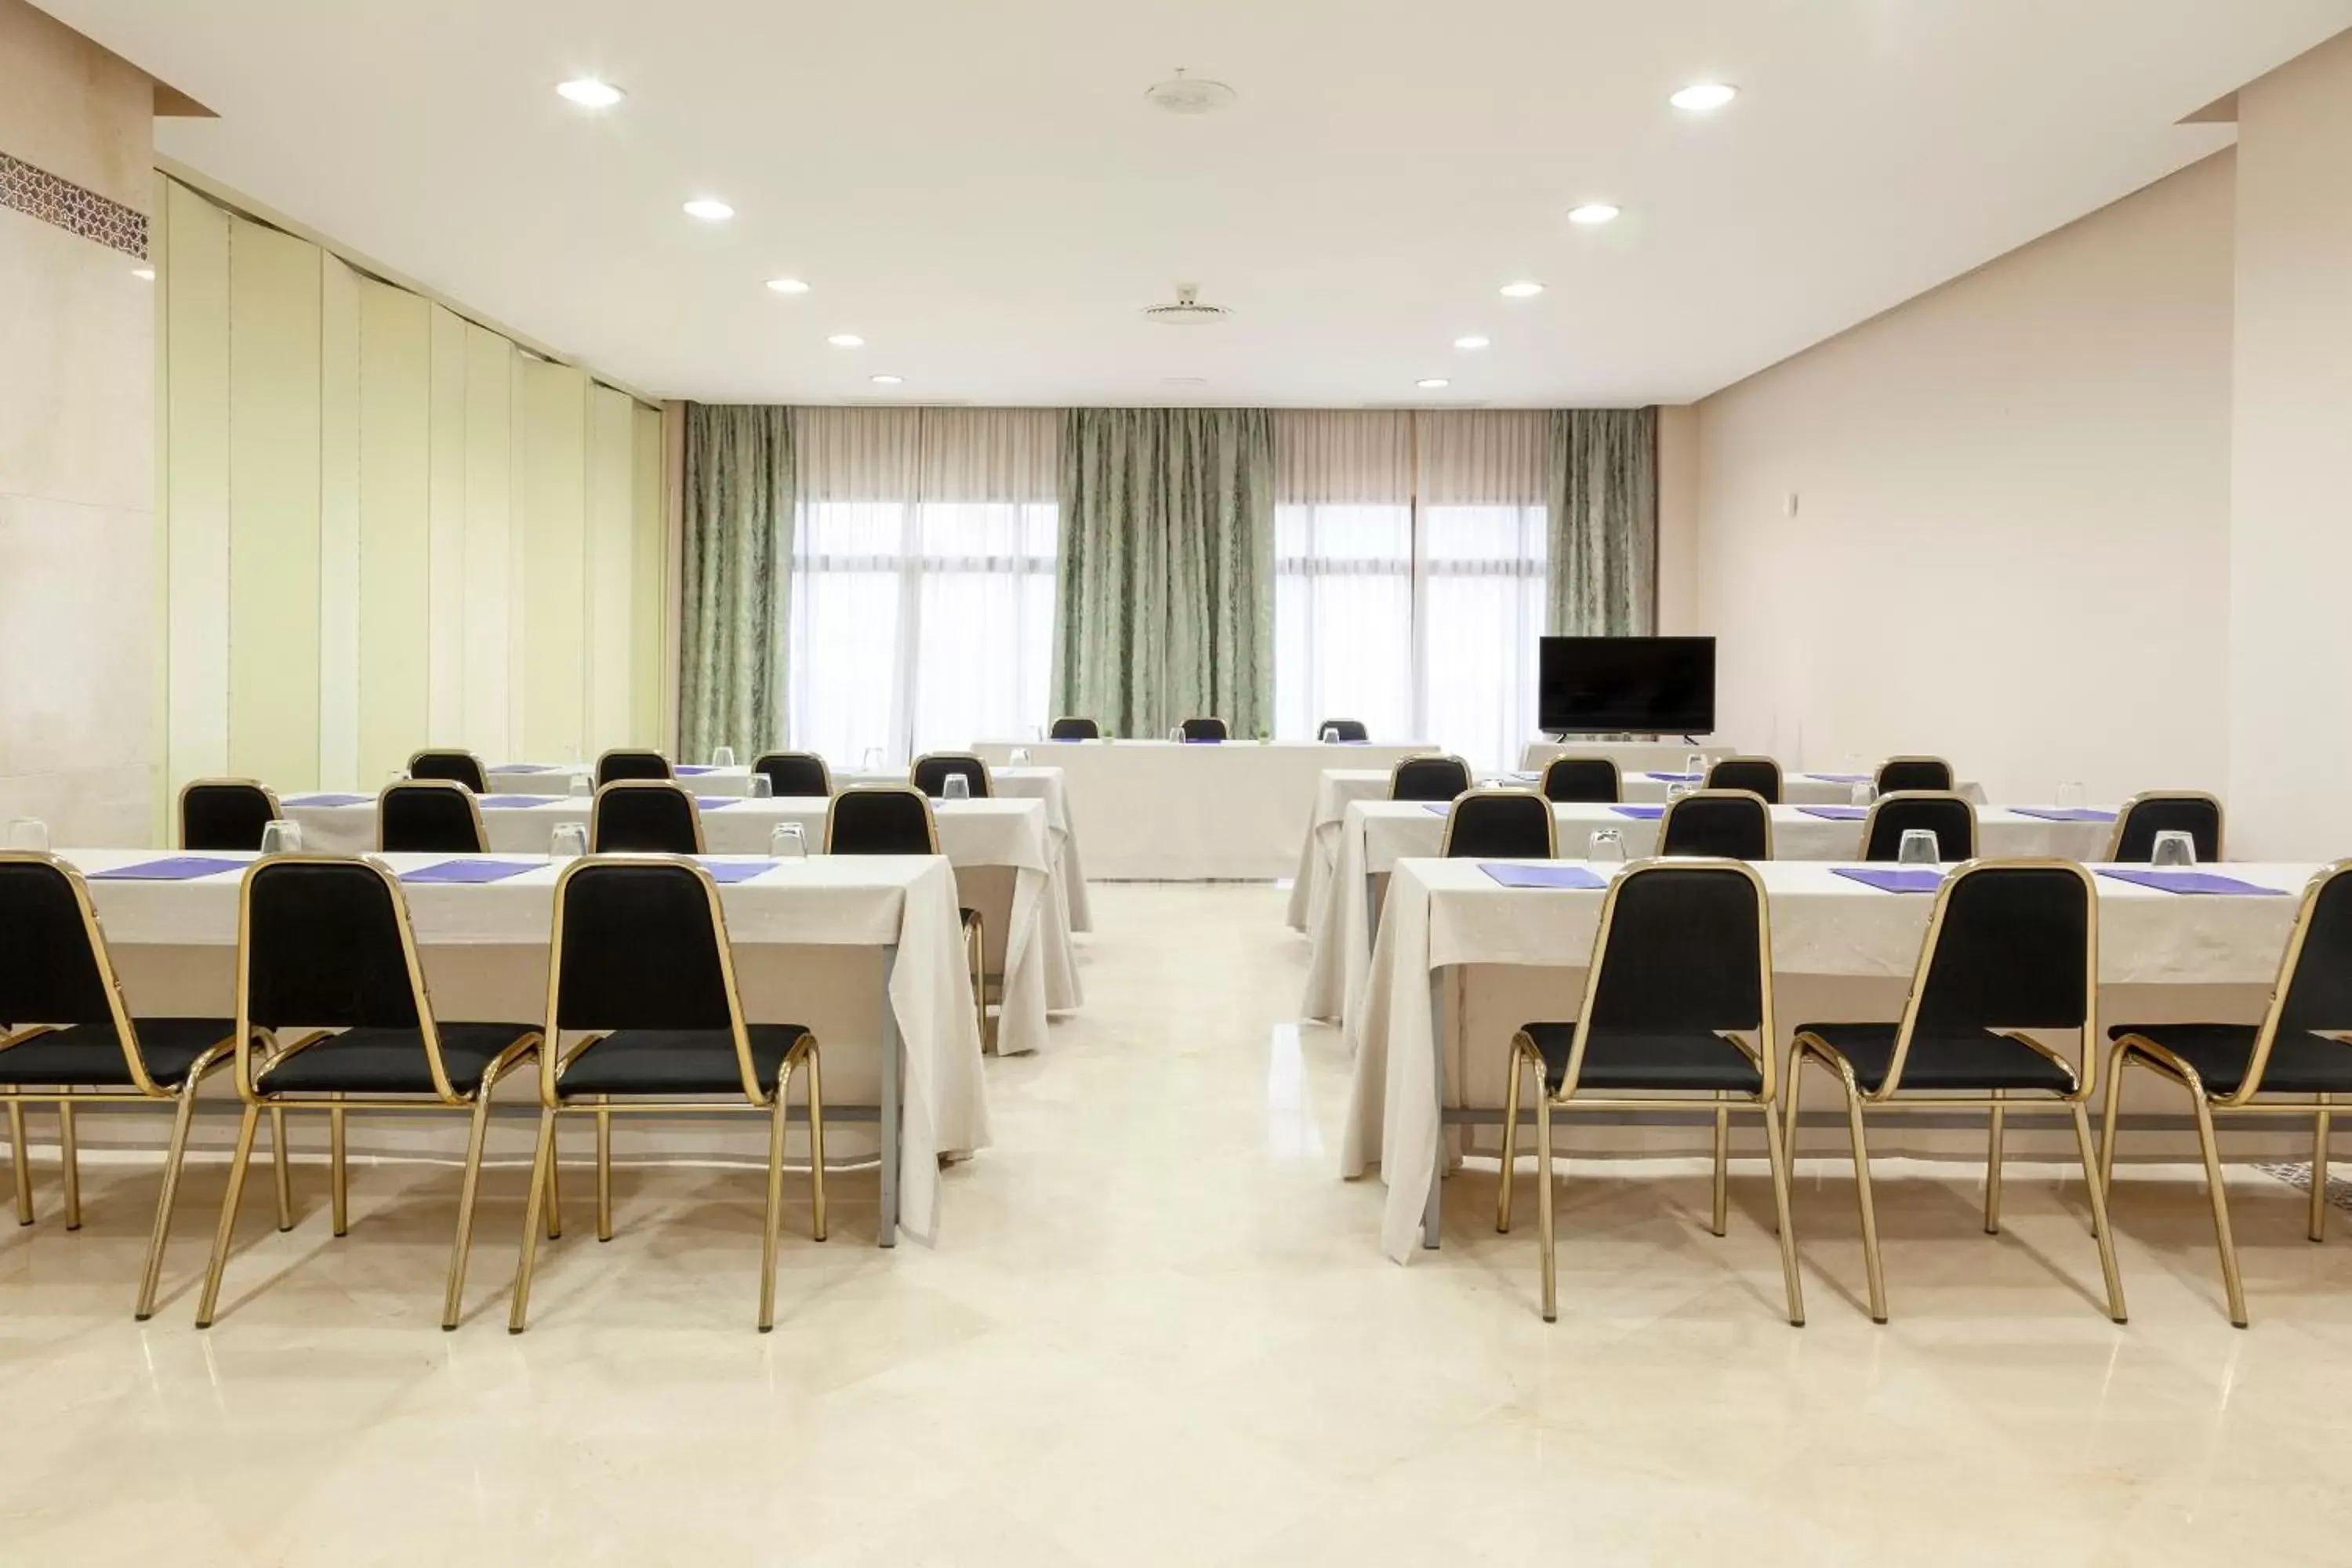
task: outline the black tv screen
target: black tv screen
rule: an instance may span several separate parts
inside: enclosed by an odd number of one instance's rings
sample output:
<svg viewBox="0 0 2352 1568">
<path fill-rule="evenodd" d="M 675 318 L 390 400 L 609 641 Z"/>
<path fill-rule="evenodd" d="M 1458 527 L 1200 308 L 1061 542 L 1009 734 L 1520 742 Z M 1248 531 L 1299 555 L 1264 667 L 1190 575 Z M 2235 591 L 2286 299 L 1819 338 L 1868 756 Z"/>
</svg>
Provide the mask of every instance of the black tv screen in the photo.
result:
<svg viewBox="0 0 2352 1568">
<path fill-rule="evenodd" d="M 1544 637 L 1539 644 L 1539 728 L 1564 733 L 1702 734 L 1715 730 L 1716 640 L 1712 637 Z"/>
</svg>

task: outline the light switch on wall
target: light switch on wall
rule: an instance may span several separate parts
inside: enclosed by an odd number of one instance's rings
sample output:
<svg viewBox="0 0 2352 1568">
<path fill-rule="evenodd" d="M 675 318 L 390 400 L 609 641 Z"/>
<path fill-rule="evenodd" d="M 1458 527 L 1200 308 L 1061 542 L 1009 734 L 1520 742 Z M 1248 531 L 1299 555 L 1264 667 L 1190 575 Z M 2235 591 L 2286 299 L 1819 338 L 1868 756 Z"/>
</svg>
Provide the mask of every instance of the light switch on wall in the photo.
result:
<svg viewBox="0 0 2352 1568">
<path fill-rule="evenodd" d="M 1798 492 L 1791 491 L 1786 494 L 1783 504 L 1784 516 L 1792 519 L 1798 516 L 1800 508 L 1800 497 Z"/>
</svg>

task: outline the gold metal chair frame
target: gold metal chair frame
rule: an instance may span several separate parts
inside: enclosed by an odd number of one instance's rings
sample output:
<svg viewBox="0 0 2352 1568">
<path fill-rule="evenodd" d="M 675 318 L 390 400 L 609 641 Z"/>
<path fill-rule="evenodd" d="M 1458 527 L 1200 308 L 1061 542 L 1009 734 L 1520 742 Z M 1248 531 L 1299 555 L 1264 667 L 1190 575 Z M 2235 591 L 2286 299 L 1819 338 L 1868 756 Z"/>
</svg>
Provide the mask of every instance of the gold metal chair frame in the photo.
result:
<svg viewBox="0 0 2352 1568">
<path fill-rule="evenodd" d="M 1957 801 L 1966 808 L 1969 824 L 1969 841 L 1966 854 L 1954 858 L 1964 861 L 1977 859 L 1979 830 L 1979 824 L 1974 804 L 1954 791 L 1899 791 L 1874 797 L 1865 816 L 1857 849 L 1858 857 L 1866 858 L 1875 833 L 1881 809 L 1897 803 L 1921 801 Z M 1941 841 L 1939 834 L 1938 843 L 1941 858 Z"/>
<path fill-rule="evenodd" d="M 1453 852 L 1453 838 L 1461 810 L 1465 803 L 1479 799 L 1530 799 L 1540 805 L 1547 846 L 1541 858 L 1555 859 L 1559 858 L 1557 823 L 1550 802 L 1538 793 L 1521 789 L 1479 789 L 1475 787 L 1457 795 L 1450 805 L 1443 825 L 1439 858 L 1450 858 Z"/>
<path fill-rule="evenodd" d="M 1586 769 L 1596 764 L 1606 765 L 1612 780 L 1611 801 L 1603 804 L 1622 804 L 1623 797 L 1622 770 L 1612 757 L 1555 756 L 1545 764 L 1537 790 L 1548 800 L 1551 799 L 1550 785 L 1553 770 L 1567 765 Z"/>
<path fill-rule="evenodd" d="M 186 850 L 187 802 L 191 794 L 200 789 L 222 786 L 247 786 L 259 791 L 268 799 L 270 819 L 283 819 L 284 812 L 278 797 L 271 788 L 252 778 L 222 776 L 192 779 L 184 785 L 177 797 L 175 823 L 183 850 Z"/>
<path fill-rule="evenodd" d="M 2144 1035 L 2128 1034 L 2111 1044 L 2111 1079 L 2102 1118 L 2100 1186 L 2110 1192 L 2124 1068 L 2134 1061 L 2184 1087 L 2189 1097 L 2197 1125 L 2231 1325 L 2245 1329 L 2249 1321 L 2219 1156 L 2214 1114 L 2286 1116 L 2311 1116 L 2315 1126 L 2306 1234 L 2313 1243 L 2324 1240 L 2333 1099 L 2325 1093 L 2293 1101 L 2257 1101 L 2267 1063 L 2281 1026 L 2283 1012 L 2321 893 L 2336 878 L 2352 873 L 2352 859 L 2342 859 L 2323 868 L 2306 884 L 2243 1078 L 2233 1092 L 2218 1096 L 2206 1089 L 2199 1073 L 2188 1061 Z"/>
<path fill-rule="evenodd" d="M 411 753 L 404 769 L 404 773 L 414 781 L 414 770 L 420 760 L 429 756 L 463 757 L 470 761 L 483 778 L 485 784 L 488 784 L 488 772 L 477 753 L 466 748 L 436 746 L 422 748 Z M 447 781 L 419 780 L 415 782 L 457 782 Z"/>
<path fill-rule="evenodd" d="M 676 782 L 676 767 L 667 757 L 658 751 L 643 747 L 618 747 L 607 749 L 599 754 L 591 780 L 601 789 L 605 763 L 616 756 L 639 757 L 653 756 L 663 763 L 665 771 L 662 780 L 614 781 L 618 782 Z"/>
<path fill-rule="evenodd" d="M 993 773 L 988 763 L 975 753 L 965 752 L 936 752 L 921 754 L 910 763 L 907 776 L 909 786 L 919 789 L 919 770 L 924 763 L 939 761 L 972 763 L 976 765 L 983 780 L 984 793 L 973 798 L 995 798 Z"/>
<path fill-rule="evenodd" d="M 290 1170 L 284 1120 L 287 1110 L 324 1110 L 330 1119 L 331 1229 L 338 1238 L 349 1233 L 345 1121 L 347 1110 L 468 1113 L 470 1128 L 441 1324 L 446 1331 L 457 1327 L 469 1256 L 481 1162 L 492 1097 L 503 1073 L 538 1049 L 541 1036 L 534 1030 L 521 1035 L 491 1061 L 473 1095 L 459 1095 L 448 1080 L 436 1022 L 399 879 L 383 864 L 361 858 L 305 854 L 257 861 L 245 872 L 240 885 L 236 1002 L 236 1079 L 244 1107 L 207 1276 L 195 1317 L 198 1329 L 212 1326 L 260 1116 L 265 1108 L 270 1114 L 278 1230 L 292 1229 Z M 362 867 L 381 879 L 391 900 L 433 1089 L 431 1099 L 411 1095 L 270 1093 L 262 1085 L 271 1068 L 337 1032 L 324 1029 L 280 1042 L 274 1029 L 256 1029 L 250 1018 L 251 900 L 256 876 L 289 861 Z M 268 1042 L 266 1059 L 257 1052 L 257 1042 Z"/>
<path fill-rule="evenodd" d="M 403 779 L 388 783 L 378 795 L 376 852 L 385 853 L 384 825 L 392 797 L 397 793 L 453 792 L 463 798 L 471 819 L 477 853 L 488 853 L 488 846 L 486 826 L 478 799 L 465 785 L 455 781 Z"/>
<path fill-rule="evenodd" d="M 2179 790 L 2146 791 L 2132 796 L 2119 806 L 2104 856 L 2105 860 L 2111 863 L 2116 861 L 2132 813 L 2144 805 L 2164 802 L 2199 802 L 2211 805 L 2215 814 L 2215 853 L 2212 859 L 2219 861 L 2226 856 L 2226 817 L 2221 798 L 2208 792 Z"/>
<path fill-rule="evenodd" d="M 1721 790 L 1699 788 L 1668 801 L 1660 816 L 1657 842 L 1661 857 L 1664 856 L 1671 826 L 1679 808 L 1691 802 L 1738 798 L 1753 802 L 1761 814 L 1767 861 L 1774 858 L 1775 848 L 1771 806 L 1759 794 L 1744 790 Z"/>
<path fill-rule="evenodd" d="M 977 1026 L 984 1054 L 994 1054 L 997 1040 L 988 1015 L 987 977 L 985 973 L 985 925 L 981 910 L 962 910 L 966 958 L 972 987 Z M 858 786 L 835 795 L 828 805 L 824 827 L 824 853 L 833 854 L 836 817 L 841 801 L 850 795 L 897 793 L 913 795 L 922 805 L 929 855 L 940 855 L 936 818 L 929 797 L 911 784 Z"/>
<path fill-rule="evenodd" d="M 2070 1110 L 2089 1195 L 2093 1235 L 2097 1244 L 2110 1319 L 2120 1325 L 2128 1319 L 2085 1108 L 2097 1080 L 2098 907 L 2095 884 L 2082 865 L 2052 858 L 1969 861 L 1954 868 L 1938 888 L 1885 1077 L 1876 1091 L 1862 1091 L 1851 1061 L 1820 1035 L 1800 1030 L 1791 1044 L 1785 1100 L 1786 1135 L 1792 1147 L 1798 1122 L 1803 1062 L 1809 1058 L 1837 1077 L 1843 1087 L 1865 1259 L 1870 1316 L 1882 1324 L 1888 1317 L 1870 1172 L 1864 1112 L 1926 1113 L 1979 1108 L 1989 1113 L 1989 1141 L 1983 1228 L 1988 1235 L 1999 1235 L 2005 1108 L 2015 1102 L 2009 1091 L 1922 1091 L 1906 1100 L 1895 1100 L 1953 892 L 1968 877 L 2011 868 L 2068 871 L 2082 881 L 2086 906 L 2084 1043 L 2081 1068 L 2021 1030 L 1997 1032 L 2057 1064 L 2075 1084 L 2072 1091 L 2052 1097 Z"/>
<path fill-rule="evenodd" d="M 694 842 L 693 853 L 697 855 L 707 853 L 699 806 L 693 791 L 673 780 L 616 780 L 597 787 L 592 802 L 589 830 L 591 854 L 614 853 L 601 848 L 601 821 L 604 805 L 607 797 L 616 792 L 657 790 L 671 792 L 684 797 L 693 831 Z"/>
<path fill-rule="evenodd" d="M 825 795 L 829 799 L 835 792 L 829 765 L 820 753 L 802 752 L 771 752 L 761 753 L 751 763 L 751 772 L 756 775 L 762 772 L 762 764 L 772 760 L 808 760 L 816 763 L 824 780 Z"/>
<path fill-rule="evenodd" d="M 1743 877 L 1753 888 L 1758 915 L 1760 1016 L 1753 1047 L 1729 1032 L 1720 1035 L 1757 1065 L 1761 1090 L 1753 1100 L 1734 1100 L 1720 1091 L 1713 1096 L 1715 1125 L 1711 1231 L 1721 1237 L 1727 1230 L 1729 1116 L 1736 1110 L 1759 1114 L 1765 1128 L 1790 1323 L 1801 1327 L 1805 1320 L 1790 1209 L 1790 1155 L 1775 1110 L 1773 976 L 1768 897 L 1759 874 L 1745 860 L 1691 858 L 1636 860 L 1612 879 L 1605 896 L 1570 1057 L 1559 1092 L 1546 1093 L 1542 1055 L 1527 1030 L 1517 1031 L 1512 1041 L 1496 1225 L 1501 1234 L 1510 1231 L 1517 1131 L 1523 1075 L 1532 1066 L 1540 1102 L 1537 1110 L 1539 1239 L 1543 1279 L 1542 1317 L 1548 1322 L 1557 1319 L 1557 1289 L 1552 1112 L 1557 1111 L 1689 1111 L 1707 1102 L 1664 1093 L 1579 1096 L 1578 1087 L 1618 902 L 1624 887 L 1644 876 L 1663 871 L 1716 870 Z"/>
<path fill-rule="evenodd" d="M 1701 782 L 1703 788 L 1714 789 L 1718 787 L 1713 782 L 1718 770 L 1728 764 L 1762 764 L 1771 769 L 1775 785 L 1775 794 L 1786 800 L 1786 782 L 1784 771 L 1776 758 L 1748 754 L 1740 754 L 1715 758 L 1708 765 Z"/>
<path fill-rule="evenodd" d="M 621 858 L 683 867 L 700 884 L 709 906 L 744 1100 L 740 1101 L 660 1098 L 617 1101 L 601 1094 L 585 1104 L 564 1099 L 562 1077 L 582 1052 L 612 1031 L 588 1031 L 564 1050 L 550 1046 L 539 1057 L 541 1119 L 509 1322 L 509 1333 L 524 1332 L 542 1214 L 550 1239 L 560 1237 L 556 1124 L 562 1115 L 592 1115 L 596 1126 L 598 1240 L 611 1240 L 610 1127 L 614 1114 L 674 1115 L 710 1112 L 767 1115 L 770 1122 L 758 1329 L 764 1333 L 772 1328 L 789 1090 L 795 1068 L 806 1064 L 814 1240 L 826 1240 L 823 1095 L 818 1040 L 803 1030 L 781 1063 L 773 1096 L 761 1094 L 751 1049 L 717 883 L 704 867 L 680 858 L 655 856 L 574 859 L 556 879 L 544 1038 L 560 1042 L 559 1012 L 566 896 L 572 877 Z"/>
<path fill-rule="evenodd" d="M 1871 781 L 1874 796 L 1882 792 L 1881 782 L 1888 766 L 1899 763 L 1939 763 L 1945 770 L 1953 791 L 1957 791 L 1959 782 L 1957 772 L 1947 758 L 1927 754 L 1895 754 L 1884 758 L 1873 771 Z"/>
<path fill-rule="evenodd" d="M 154 1221 L 133 1313 L 142 1322 L 152 1317 L 197 1091 L 203 1079 L 232 1059 L 234 1036 L 226 1037 L 195 1058 L 179 1090 L 167 1089 L 152 1079 L 138 1046 L 135 1020 L 131 1016 L 85 882 L 78 869 L 45 852 L 0 851 L 0 864 L 42 864 L 62 872 L 74 897 L 88 947 L 107 995 L 117 1042 L 122 1048 L 131 1087 L 114 1089 L 57 1088 L 52 1093 L 18 1084 L 0 1088 L 0 1102 L 6 1105 L 12 1152 L 16 1216 L 20 1226 L 35 1223 L 31 1172 L 26 1158 L 25 1107 L 53 1103 L 59 1120 L 64 1215 L 68 1231 L 80 1228 L 81 1212 L 75 1107 L 81 1105 L 173 1104 L 173 1121 Z M 57 1030 L 58 1026 L 37 1024 L 11 1030 L 0 1026 L 0 1052 Z"/>
<path fill-rule="evenodd" d="M 1435 762 L 1449 762 L 1460 766 L 1464 779 L 1470 782 L 1474 789 L 1475 774 L 1464 759 L 1452 753 L 1432 752 L 1402 758 L 1391 764 L 1385 798 L 1391 801 L 1397 798 L 1395 793 L 1400 773 L 1410 764 L 1419 764 Z"/>
</svg>

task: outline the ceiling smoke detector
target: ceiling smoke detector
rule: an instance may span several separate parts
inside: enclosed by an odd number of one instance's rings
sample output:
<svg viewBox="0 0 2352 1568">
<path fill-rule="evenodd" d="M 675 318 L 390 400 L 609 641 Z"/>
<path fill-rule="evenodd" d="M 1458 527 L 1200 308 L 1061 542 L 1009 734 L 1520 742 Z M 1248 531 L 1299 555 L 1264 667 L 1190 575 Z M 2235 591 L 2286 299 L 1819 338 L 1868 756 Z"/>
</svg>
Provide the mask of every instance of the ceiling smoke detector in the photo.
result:
<svg viewBox="0 0 2352 1568">
<path fill-rule="evenodd" d="M 1145 307 L 1143 312 L 1149 320 L 1163 324 L 1184 326 L 1208 324 L 1222 321 L 1233 314 L 1228 308 L 1198 302 L 1198 285 L 1178 285 L 1176 300 Z"/>
<path fill-rule="evenodd" d="M 1146 89 L 1147 100 L 1160 109 L 1175 114 L 1196 115 L 1213 112 L 1226 107 L 1235 100 L 1235 90 L 1221 81 L 1189 78 L 1180 67 L 1172 79 L 1156 83 Z"/>
</svg>

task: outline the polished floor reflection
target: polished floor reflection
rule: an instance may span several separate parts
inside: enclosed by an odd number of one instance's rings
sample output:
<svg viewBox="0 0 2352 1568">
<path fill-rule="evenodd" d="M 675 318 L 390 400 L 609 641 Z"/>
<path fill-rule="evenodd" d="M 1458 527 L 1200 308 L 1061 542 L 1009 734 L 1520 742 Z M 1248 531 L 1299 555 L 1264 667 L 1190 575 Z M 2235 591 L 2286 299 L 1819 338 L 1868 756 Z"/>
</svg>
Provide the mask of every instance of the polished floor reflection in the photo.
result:
<svg viewBox="0 0 2352 1568">
<path fill-rule="evenodd" d="M 1877 1191 L 1895 1321 L 1867 1322 L 1848 1170 L 1807 1161 L 1796 1197 L 1811 1325 L 1785 1325 L 1760 1163 L 1738 1170 L 1729 1236 L 1710 1237 L 1701 1162 L 1579 1166 L 1561 1194 L 1561 1321 L 1540 1323 L 1533 1233 L 1492 1234 L 1490 1176 L 1450 1194 L 1446 1250 L 1400 1269 L 1377 1249 L 1380 1189 L 1334 1178 L 1347 1062 L 1330 1031 L 1289 1024 L 1305 963 L 1274 889 L 1102 887 L 1084 957 L 1088 1009 L 1055 1026 L 1050 1054 L 989 1063 L 998 1147 L 950 1173 L 940 1246 L 875 1249 L 871 1174 L 835 1183 L 832 1241 L 808 1242 L 804 1190 L 791 1183 L 774 1334 L 752 1332 L 760 1182 L 753 1169 L 623 1168 L 613 1243 L 593 1242 L 585 1180 L 568 1185 L 572 1225 L 541 1273 L 528 1336 L 502 1331 L 528 1132 L 501 1131 L 510 1163 L 488 1175 L 467 1324 L 436 1330 L 455 1167 L 357 1167 L 349 1239 L 329 1239 L 323 1173 L 304 1171 L 295 1232 L 269 1233 L 258 1182 L 216 1329 L 189 1326 L 221 1165 L 193 1170 L 157 1319 L 129 1317 L 155 1178 L 151 1165 L 92 1162 L 80 1234 L 61 1228 L 54 1166 L 41 1168 L 42 1224 L 0 1234 L 0 1562 L 220 1563 L 1169 1564 L 1544 1561 L 1693 1563 L 2342 1563 L 2347 1550 L 2340 1413 L 2352 1404 L 2352 1215 L 2325 1247 L 2305 1242 L 2303 1194 L 2251 1166 L 2232 1171 L 2253 1328 L 2225 1324 L 2202 1195 L 2187 1171 L 2129 1172 L 2116 1214 L 2133 1322 L 2117 1330 L 2095 1309 L 2096 1259 L 2057 1166 L 2012 1168 L 2001 1239 L 1980 1235 L 1975 1169 L 1886 1162 Z"/>
</svg>

